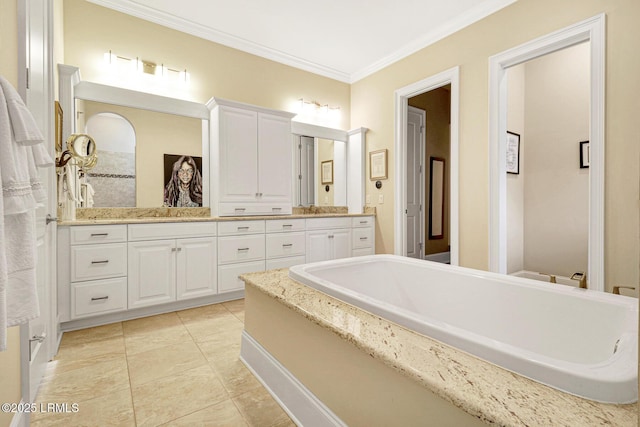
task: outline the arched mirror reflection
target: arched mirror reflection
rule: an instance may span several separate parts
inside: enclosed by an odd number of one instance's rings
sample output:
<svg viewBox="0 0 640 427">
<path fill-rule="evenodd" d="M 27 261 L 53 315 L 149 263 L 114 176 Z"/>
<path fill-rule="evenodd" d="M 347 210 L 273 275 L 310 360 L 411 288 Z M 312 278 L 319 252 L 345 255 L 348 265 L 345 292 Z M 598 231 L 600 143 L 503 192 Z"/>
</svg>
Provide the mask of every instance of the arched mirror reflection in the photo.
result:
<svg viewBox="0 0 640 427">
<path fill-rule="evenodd" d="M 136 207 L 135 170 L 135 160 L 136 140 L 135 129 L 127 119 L 117 113 L 101 112 L 88 117 L 85 126 L 87 133 L 91 134 L 99 147 L 98 154 L 101 162 L 87 174 L 87 179 L 91 184 L 95 192 L 94 201 L 94 207 Z"/>
</svg>

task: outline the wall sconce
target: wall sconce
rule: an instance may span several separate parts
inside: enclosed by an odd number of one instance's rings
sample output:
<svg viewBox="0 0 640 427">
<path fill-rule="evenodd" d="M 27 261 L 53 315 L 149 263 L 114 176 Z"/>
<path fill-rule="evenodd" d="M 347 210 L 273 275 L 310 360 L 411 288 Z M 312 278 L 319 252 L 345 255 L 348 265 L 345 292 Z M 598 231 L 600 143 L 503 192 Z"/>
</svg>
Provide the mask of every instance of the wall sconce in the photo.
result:
<svg viewBox="0 0 640 427">
<path fill-rule="evenodd" d="M 331 106 L 328 104 L 322 104 L 317 101 L 308 101 L 303 98 L 299 98 L 293 107 L 294 111 L 296 111 L 299 117 L 299 120 L 323 125 L 337 126 L 340 122 L 340 106 Z"/>
</svg>

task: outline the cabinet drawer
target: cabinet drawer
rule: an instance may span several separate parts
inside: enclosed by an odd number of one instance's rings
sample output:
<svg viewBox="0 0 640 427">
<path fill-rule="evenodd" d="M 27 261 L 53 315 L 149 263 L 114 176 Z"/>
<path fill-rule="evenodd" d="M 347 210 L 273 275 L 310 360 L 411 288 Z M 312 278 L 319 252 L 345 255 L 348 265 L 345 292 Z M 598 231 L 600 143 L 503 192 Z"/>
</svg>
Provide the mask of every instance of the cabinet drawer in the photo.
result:
<svg viewBox="0 0 640 427">
<path fill-rule="evenodd" d="M 257 220 L 255 221 L 226 221 L 218 223 L 218 229 L 219 235 L 232 235 L 249 234 L 264 233 L 265 229 L 265 220 Z"/>
<path fill-rule="evenodd" d="M 265 255 L 265 234 L 260 235 L 235 236 L 221 237 L 218 240 L 218 264 L 224 264 L 257 260 L 264 259 Z"/>
<path fill-rule="evenodd" d="M 370 217 L 366 217 L 362 216 L 364 217 L 356 217 L 352 218 L 352 227 L 356 228 L 359 227 L 373 227 L 375 224 L 375 218 L 371 216 Z"/>
<path fill-rule="evenodd" d="M 129 241 L 164 239 L 194 237 L 216 236 L 217 223 L 213 222 L 185 222 L 183 223 L 161 223 L 139 224 L 133 224 L 129 225 L 128 234 Z"/>
<path fill-rule="evenodd" d="M 276 220 L 266 220 L 266 232 L 272 233 L 277 232 L 303 231 L 305 230 L 305 219 L 280 219 Z"/>
<path fill-rule="evenodd" d="M 373 244 L 373 228 L 354 228 L 352 231 L 352 248 L 355 249 L 371 247 Z"/>
<path fill-rule="evenodd" d="M 98 226 L 74 226 L 70 227 L 70 243 L 73 245 L 84 244 L 109 243 L 126 242 L 127 238 L 127 225 L 100 225 Z"/>
<path fill-rule="evenodd" d="M 298 232 L 296 233 L 289 233 L 267 234 L 266 237 L 266 258 L 275 258 L 299 255 L 304 255 L 305 251 L 305 232 Z"/>
<path fill-rule="evenodd" d="M 219 203 L 219 216 L 239 216 L 262 215 L 290 215 L 292 212 L 292 207 L 290 203 L 263 203 L 259 201 L 259 198 L 256 198 L 256 202 L 252 203 Z"/>
<path fill-rule="evenodd" d="M 296 265 L 305 264 L 305 256 L 298 256 L 296 257 L 288 257 L 284 258 L 270 259 L 266 260 L 266 270 L 270 270 L 284 268 L 288 268 Z"/>
<path fill-rule="evenodd" d="M 228 265 L 222 266 L 218 268 L 218 292 L 220 293 L 244 289 L 244 282 L 238 276 L 242 274 L 261 271 L 265 270 L 265 261 L 258 261 L 256 262 L 252 262 Z"/>
<path fill-rule="evenodd" d="M 87 245 L 71 247 L 71 282 L 99 279 L 122 276 L 126 276 L 127 272 L 127 247 L 125 243 L 119 243 L 115 244 Z"/>
<path fill-rule="evenodd" d="M 347 228 L 351 228 L 351 218 L 347 217 L 325 217 L 321 218 L 310 218 L 306 219 L 306 230 L 319 229 Z"/>
<path fill-rule="evenodd" d="M 361 256 L 374 255 L 375 251 L 373 247 L 368 248 L 353 249 L 352 252 L 352 256 L 355 257 Z"/>
<path fill-rule="evenodd" d="M 75 318 L 123 310 L 127 309 L 127 277 L 100 280 L 78 283 L 71 284 L 71 297 L 72 317 Z"/>
</svg>

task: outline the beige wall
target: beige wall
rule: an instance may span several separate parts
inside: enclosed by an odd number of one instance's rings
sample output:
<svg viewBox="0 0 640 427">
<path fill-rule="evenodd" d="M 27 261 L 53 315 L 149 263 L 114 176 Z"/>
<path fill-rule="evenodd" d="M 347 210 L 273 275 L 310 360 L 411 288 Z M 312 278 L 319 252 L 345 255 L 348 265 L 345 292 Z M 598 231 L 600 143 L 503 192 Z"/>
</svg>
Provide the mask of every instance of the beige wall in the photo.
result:
<svg viewBox="0 0 640 427">
<path fill-rule="evenodd" d="M 0 0 L 0 59 L 0 75 L 7 79 L 12 85 L 17 86 L 18 82 L 17 37 L 17 0 Z M 11 402 L 20 402 L 21 398 L 20 373 L 20 350 L 19 327 L 14 327 L 7 330 L 7 350 L 0 353 L 0 403 Z M 0 412 L 0 426 L 8 426 L 13 418 L 13 413 Z"/>
<path fill-rule="evenodd" d="M 585 43 L 526 63 L 525 80 L 525 133 L 527 137 L 524 182 L 524 269 L 570 277 L 573 272 L 587 271 L 589 186 L 589 169 L 581 169 L 579 163 L 579 142 L 589 140 L 589 44 Z"/>
<path fill-rule="evenodd" d="M 394 91 L 415 82 L 455 66 L 460 66 L 460 263 L 465 266 L 483 269 L 488 269 L 489 225 L 488 60 L 490 56 L 601 13 L 607 14 L 606 111 L 606 183 L 605 256 L 606 282 L 609 289 L 613 283 L 638 284 L 639 276 L 638 260 L 640 256 L 638 221 L 640 126 L 637 116 L 640 88 L 640 56 L 636 54 L 640 31 L 637 21 L 640 16 L 640 2 L 633 0 L 606 2 L 598 0 L 522 0 L 352 85 L 351 123 L 368 127 L 366 151 L 389 148 L 390 181 L 382 188 L 386 203 L 377 207 L 379 225 L 376 237 L 376 252 L 393 253 L 394 189 Z M 372 182 L 366 181 L 366 192 L 378 196 Z"/>
<path fill-rule="evenodd" d="M 425 136 L 426 144 L 425 157 L 423 161 L 425 182 L 425 204 L 423 208 L 425 212 L 424 237 L 424 251 L 426 255 L 449 251 L 450 236 L 449 232 L 450 228 L 449 216 L 450 212 L 450 182 L 449 175 L 451 170 L 450 155 L 450 85 L 445 86 L 408 99 L 408 105 L 424 110 L 426 114 Z M 445 159 L 445 178 L 444 237 L 440 239 L 429 239 L 429 221 L 428 217 L 429 211 L 430 183 L 430 157 L 436 157 Z"/>
<path fill-rule="evenodd" d="M 347 129 L 350 123 L 350 92 L 349 85 L 252 55 L 167 28 L 80 0 L 65 0 L 65 43 L 65 63 L 79 67 L 83 80 L 101 83 L 108 82 L 102 70 L 103 54 L 108 51 L 130 58 L 137 57 L 175 67 L 187 68 L 191 76 L 190 90 L 183 94 L 186 99 L 204 103 L 214 96 L 280 110 L 293 111 L 293 105 L 301 98 L 317 100 L 322 103 L 341 107 L 342 118 L 340 127 Z M 128 82 L 120 81 L 119 85 L 126 86 Z"/>
</svg>

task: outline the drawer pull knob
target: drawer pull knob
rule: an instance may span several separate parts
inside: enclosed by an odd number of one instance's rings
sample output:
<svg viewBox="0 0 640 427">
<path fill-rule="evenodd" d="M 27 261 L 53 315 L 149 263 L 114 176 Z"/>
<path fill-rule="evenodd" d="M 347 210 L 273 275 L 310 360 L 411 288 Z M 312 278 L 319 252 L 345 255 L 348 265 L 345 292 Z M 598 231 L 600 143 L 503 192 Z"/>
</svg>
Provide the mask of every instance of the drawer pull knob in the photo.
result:
<svg viewBox="0 0 640 427">
<path fill-rule="evenodd" d="M 369 222 L 365 220 L 366 221 L 360 221 L 360 224 L 366 224 Z"/>
<path fill-rule="evenodd" d="M 294 226 L 291 224 L 283 224 L 283 228 L 290 228 Z"/>
<path fill-rule="evenodd" d="M 91 237 L 108 236 L 109 233 L 91 233 Z"/>
<path fill-rule="evenodd" d="M 334 235 L 329 235 L 328 238 L 332 239 L 333 237 L 334 239 Z"/>
<path fill-rule="evenodd" d="M 244 230 L 249 230 L 250 227 L 246 226 L 242 226 L 244 227 L 237 227 L 238 232 L 239 231 Z"/>
<path fill-rule="evenodd" d="M 360 240 L 366 240 L 369 238 L 365 237 L 360 237 Z"/>
<path fill-rule="evenodd" d="M 238 248 L 238 251 L 247 251 L 251 248 Z"/>
<path fill-rule="evenodd" d="M 274 207 L 273 206 L 272 211 L 280 211 L 283 209 L 279 207 Z"/>
<path fill-rule="evenodd" d="M 247 209 L 245 208 L 235 208 L 234 210 L 237 212 L 243 212 Z"/>
<path fill-rule="evenodd" d="M 91 264 L 105 264 L 109 262 L 109 260 L 103 260 L 99 261 L 92 261 Z"/>
<path fill-rule="evenodd" d="M 292 244 L 284 244 L 281 246 L 286 247 L 291 247 L 294 245 Z"/>
<path fill-rule="evenodd" d="M 92 297 L 91 300 L 92 301 L 106 300 L 110 297 L 108 296 L 103 296 L 101 297 Z"/>
</svg>

